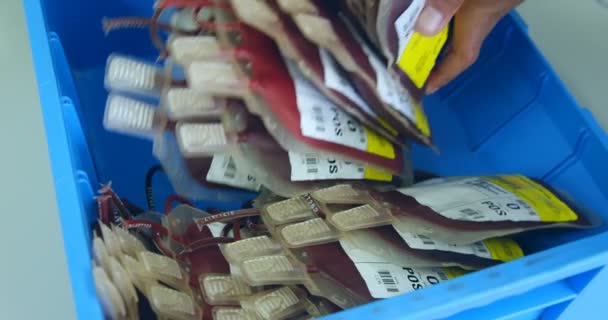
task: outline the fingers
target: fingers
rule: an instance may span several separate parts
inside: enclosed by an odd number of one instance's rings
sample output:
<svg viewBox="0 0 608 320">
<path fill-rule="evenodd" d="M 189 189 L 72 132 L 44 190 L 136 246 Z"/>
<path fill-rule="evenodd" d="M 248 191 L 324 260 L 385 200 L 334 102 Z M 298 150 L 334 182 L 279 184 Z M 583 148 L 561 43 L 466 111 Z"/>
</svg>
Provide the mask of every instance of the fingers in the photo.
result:
<svg viewBox="0 0 608 320">
<path fill-rule="evenodd" d="M 461 6 L 465 0 L 429 0 L 422 12 L 417 22 L 416 31 L 424 35 L 432 36 L 440 32 L 449 22 Z"/>
<path fill-rule="evenodd" d="M 452 51 L 431 75 L 429 78 L 426 90 L 426 94 L 432 94 L 455 78 L 473 64 L 477 57 L 478 52 L 472 53 L 465 53 L 461 51 Z"/>
<path fill-rule="evenodd" d="M 477 60 L 483 40 L 489 31 L 485 32 L 481 29 L 475 23 L 471 23 L 463 17 L 458 17 L 455 22 L 454 27 L 453 40 L 452 45 L 444 59 L 432 73 L 427 83 L 427 94 L 433 93 L 448 83 L 473 64 Z"/>
<path fill-rule="evenodd" d="M 511 9 L 521 2 L 521 0 L 503 0 L 498 2 L 483 0 L 466 0 L 455 17 L 453 35 L 451 47 L 443 61 L 437 67 L 431 75 L 427 83 L 427 93 L 431 94 L 448 83 L 473 64 L 477 59 L 483 42 L 490 32 L 501 18 Z"/>
</svg>

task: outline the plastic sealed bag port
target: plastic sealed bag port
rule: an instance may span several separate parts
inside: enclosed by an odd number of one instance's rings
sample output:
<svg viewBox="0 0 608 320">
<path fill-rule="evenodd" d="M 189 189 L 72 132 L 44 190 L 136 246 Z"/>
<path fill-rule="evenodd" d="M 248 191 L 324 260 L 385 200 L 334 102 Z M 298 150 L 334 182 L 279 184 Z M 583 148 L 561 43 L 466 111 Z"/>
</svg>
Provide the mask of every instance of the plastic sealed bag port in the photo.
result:
<svg viewBox="0 0 608 320">
<path fill-rule="evenodd" d="M 222 185 L 249 190 L 258 191 L 260 186 L 255 182 L 255 178 L 244 172 L 243 166 L 238 166 L 230 155 L 222 154 L 183 160 L 178 153 L 161 153 L 175 140 L 173 130 L 181 128 L 181 123 L 171 118 L 160 109 L 140 101 L 122 96 L 111 94 L 108 98 L 104 121 L 104 126 L 109 130 L 126 134 L 150 139 L 155 138 L 155 143 L 157 154 L 176 189 L 193 198 L 214 199 L 213 194 L 217 195 L 218 199 L 229 199 L 221 191 L 211 189 L 217 189 Z M 214 107 L 201 108 L 196 111 L 188 111 L 197 114 L 186 121 L 208 121 L 201 123 L 193 123 L 204 128 L 208 127 L 218 129 L 213 131 L 215 139 L 207 140 L 207 150 L 212 142 L 216 149 L 223 150 L 228 142 L 224 135 L 218 136 L 218 132 L 223 133 L 221 125 L 209 122 L 221 114 L 217 112 L 223 108 L 219 101 L 210 101 Z M 176 101 L 184 98 L 174 97 L 179 94 L 174 93 L 169 99 L 173 101 L 173 107 L 181 103 Z M 176 89 L 171 89 L 167 95 L 171 94 Z M 202 192 L 196 191 L 202 188 Z M 178 113 L 181 111 L 172 110 Z"/>
</svg>

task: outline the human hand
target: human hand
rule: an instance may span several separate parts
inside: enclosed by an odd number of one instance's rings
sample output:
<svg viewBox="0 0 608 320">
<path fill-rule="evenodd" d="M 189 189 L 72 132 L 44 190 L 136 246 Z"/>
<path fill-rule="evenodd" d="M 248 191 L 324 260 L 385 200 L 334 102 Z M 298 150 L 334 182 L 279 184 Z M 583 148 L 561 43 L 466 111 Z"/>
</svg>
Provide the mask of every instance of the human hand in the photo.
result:
<svg viewBox="0 0 608 320">
<path fill-rule="evenodd" d="M 417 23 L 416 30 L 422 34 L 431 36 L 438 33 L 455 17 L 453 34 L 451 46 L 446 56 L 429 77 L 427 85 L 427 93 L 431 94 L 445 85 L 474 63 L 477 59 L 483 42 L 490 32 L 501 18 L 524 0 L 427 0 L 426 6 L 423 10 Z"/>
</svg>

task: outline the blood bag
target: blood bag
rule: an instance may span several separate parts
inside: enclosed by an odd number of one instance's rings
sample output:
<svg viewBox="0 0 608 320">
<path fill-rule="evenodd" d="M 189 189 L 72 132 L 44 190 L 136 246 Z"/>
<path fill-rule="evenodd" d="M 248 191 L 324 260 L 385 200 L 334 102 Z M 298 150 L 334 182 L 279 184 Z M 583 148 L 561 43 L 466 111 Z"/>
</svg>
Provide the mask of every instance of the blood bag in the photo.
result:
<svg viewBox="0 0 608 320">
<path fill-rule="evenodd" d="M 324 297 L 342 308 L 348 308 L 365 302 L 365 293 L 352 291 L 349 283 L 340 282 L 326 273 L 326 266 L 319 267 L 314 265 L 307 265 L 310 261 L 299 261 L 293 258 L 290 252 L 282 248 L 279 243 L 267 237 L 257 237 L 250 239 L 246 239 L 223 246 L 222 250 L 227 260 L 233 265 L 238 266 L 244 280 L 250 285 L 259 286 L 278 284 L 302 284 L 314 295 Z M 335 256 L 330 262 L 338 265 L 345 264 L 344 268 L 353 264 L 347 259 L 341 261 L 339 256 Z"/>
<path fill-rule="evenodd" d="M 304 37 L 288 15 L 282 12 L 274 1 L 231 1 L 237 14 L 246 23 L 273 38 L 283 53 L 295 62 L 307 79 L 311 81 L 317 88 L 333 102 L 365 125 L 375 130 L 385 137 L 399 144 L 403 142 L 395 138 L 398 133 L 395 129 L 387 125 L 384 120 L 379 118 L 368 102 L 364 100 L 354 88 L 345 73 L 329 52 L 318 47 Z M 292 5 L 297 6 L 305 1 L 299 2 L 294 1 Z M 308 9 L 297 7 L 301 10 Z M 255 10 L 250 6 L 256 6 Z"/>
<path fill-rule="evenodd" d="M 414 187 L 385 192 L 368 192 L 358 187 L 342 185 L 315 192 L 312 196 L 328 215 L 327 220 L 339 230 L 347 231 L 383 225 L 392 224 L 400 231 L 425 235 L 449 244 L 462 245 L 469 244 L 486 239 L 535 229 L 564 227 L 577 228 L 588 228 L 597 224 L 595 215 L 576 212 L 556 194 L 537 182 L 523 176 L 498 176 L 496 177 L 475 177 L 455 178 L 426 182 Z"/>
<path fill-rule="evenodd" d="M 360 126 L 358 122 L 342 112 L 328 100 L 304 79 L 295 65 L 291 68 L 281 63 L 282 58 L 273 43 L 268 38 L 249 28 L 244 26 L 239 29 L 240 35 L 238 45 L 230 40 L 229 29 L 224 32 L 219 28 L 220 41 L 225 48 L 238 50 L 239 55 L 246 58 L 247 62 L 244 67 L 239 61 L 235 63 L 235 80 L 241 78 L 238 74 L 244 75 L 253 91 L 244 88 L 238 93 L 243 95 L 250 110 L 261 115 L 271 133 L 286 150 L 301 152 L 310 151 L 312 147 L 338 154 L 356 161 L 370 164 L 397 173 L 402 172 L 402 155 L 395 146 L 373 132 Z M 204 79 L 200 82 L 198 77 L 208 64 L 202 66 L 192 63 L 188 75 L 190 84 L 195 87 L 204 87 L 209 81 Z M 277 131 L 277 117 L 295 139 L 285 140 L 285 133 Z M 300 98 L 295 94 L 295 83 L 299 86 L 303 93 Z M 323 112 L 322 122 L 315 124 L 314 119 L 318 118 L 319 112 Z M 227 16 L 222 10 L 218 16 L 219 26 L 223 25 L 221 15 Z M 325 123 L 333 118 L 337 119 L 334 124 Z M 330 135 L 323 133 L 330 130 L 336 131 Z M 275 60 L 276 64 L 267 63 L 268 59 Z M 331 106 L 328 108 L 314 109 L 318 106 Z M 313 119 L 303 118 L 300 124 L 300 118 L 304 115 Z M 237 80 L 230 86 L 238 86 Z M 323 132 L 316 130 L 317 126 Z"/>
<path fill-rule="evenodd" d="M 431 146 L 431 135 L 427 120 L 419 101 L 423 92 L 408 82 L 403 83 L 387 70 L 386 64 L 381 60 L 356 32 L 335 10 L 328 10 L 328 6 L 321 1 L 308 1 L 317 7 L 319 13 L 313 14 L 297 12 L 296 8 L 284 7 L 286 11 L 291 12 L 294 20 L 304 35 L 321 47 L 326 49 L 333 54 L 343 67 L 349 72 L 357 89 L 371 104 L 380 107 L 376 110 L 386 121 L 397 129 L 408 133 L 410 138 Z"/>
</svg>

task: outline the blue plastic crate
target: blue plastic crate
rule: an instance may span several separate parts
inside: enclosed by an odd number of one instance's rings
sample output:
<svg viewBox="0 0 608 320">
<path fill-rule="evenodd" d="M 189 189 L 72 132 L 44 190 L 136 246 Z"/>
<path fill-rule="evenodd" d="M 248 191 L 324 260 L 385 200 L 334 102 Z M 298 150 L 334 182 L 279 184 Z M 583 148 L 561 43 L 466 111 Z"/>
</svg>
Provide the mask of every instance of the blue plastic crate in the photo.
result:
<svg viewBox="0 0 608 320">
<path fill-rule="evenodd" d="M 426 100 L 426 106 L 441 156 L 422 148 L 415 149 L 414 160 L 418 168 L 446 175 L 521 173 L 539 179 L 567 193 L 608 219 L 608 170 L 604 170 L 608 156 L 608 139 L 589 112 L 579 107 L 530 39 L 525 26 L 517 14 L 512 14 L 500 22 L 485 44 L 479 61 L 450 85 Z M 95 205 L 92 199 L 99 182 L 113 181 L 116 191 L 143 207 L 145 201 L 143 186 L 145 170 L 155 162 L 151 155 L 151 143 L 105 132 L 101 124 L 106 95 L 102 79 L 107 55 L 114 51 L 145 57 L 154 55 L 145 31 L 125 31 L 105 37 L 100 26 L 103 16 L 150 15 L 151 2 L 147 0 L 115 0 L 93 1 L 61 0 L 24 0 L 40 94 L 70 275 L 78 314 L 81 319 L 103 319 L 92 281 L 90 247 L 90 224 L 94 221 Z M 560 232 L 545 231 L 523 236 L 526 251 L 535 253 L 524 258 L 403 296 L 381 301 L 328 317 L 335 319 L 497 319 L 603 319 L 600 309 L 608 278 L 608 232 L 606 226 L 592 231 Z M 159 177 L 155 196 L 160 199 L 171 191 L 167 181 Z M 224 208 L 237 207 L 240 203 L 223 204 Z"/>
</svg>

